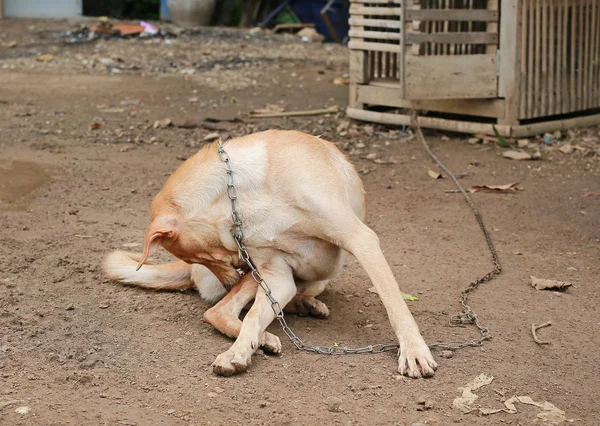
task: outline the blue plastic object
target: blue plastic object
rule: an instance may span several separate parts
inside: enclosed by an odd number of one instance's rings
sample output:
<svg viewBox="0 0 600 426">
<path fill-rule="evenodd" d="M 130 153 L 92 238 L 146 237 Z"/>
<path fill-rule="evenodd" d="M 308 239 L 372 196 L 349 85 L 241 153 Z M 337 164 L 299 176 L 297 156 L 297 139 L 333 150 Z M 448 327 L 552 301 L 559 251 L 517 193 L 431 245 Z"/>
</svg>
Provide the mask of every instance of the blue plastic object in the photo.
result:
<svg viewBox="0 0 600 426">
<path fill-rule="evenodd" d="M 166 21 L 170 21 L 171 19 L 170 14 L 167 3 L 168 0 L 160 0 L 160 19 Z"/>
</svg>

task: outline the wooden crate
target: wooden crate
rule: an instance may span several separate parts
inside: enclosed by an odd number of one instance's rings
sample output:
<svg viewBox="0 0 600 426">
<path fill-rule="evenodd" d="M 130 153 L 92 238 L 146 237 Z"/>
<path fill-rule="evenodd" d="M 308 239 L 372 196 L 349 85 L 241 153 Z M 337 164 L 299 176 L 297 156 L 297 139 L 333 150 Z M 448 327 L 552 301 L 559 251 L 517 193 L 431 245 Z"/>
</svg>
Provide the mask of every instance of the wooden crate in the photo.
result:
<svg viewBox="0 0 600 426">
<path fill-rule="evenodd" d="M 410 123 L 410 115 L 385 111 L 385 107 L 397 109 L 415 108 L 428 112 L 420 117 L 421 126 L 459 132 L 493 134 L 494 125 L 502 136 L 520 137 L 573 127 L 600 124 L 600 0 L 351 0 L 350 17 L 350 94 L 348 116 L 355 119 L 391 124 L 405 125 Z"/>
</svg>

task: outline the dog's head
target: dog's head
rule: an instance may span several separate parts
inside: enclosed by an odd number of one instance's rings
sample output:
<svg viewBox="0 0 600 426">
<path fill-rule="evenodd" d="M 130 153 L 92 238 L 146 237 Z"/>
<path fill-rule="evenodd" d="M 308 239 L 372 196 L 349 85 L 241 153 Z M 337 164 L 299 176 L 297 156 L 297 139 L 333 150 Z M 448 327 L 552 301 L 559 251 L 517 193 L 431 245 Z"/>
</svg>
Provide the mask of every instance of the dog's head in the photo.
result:
<svg viewBox="0 0 600 426">
<path fill-rule="evenodd" d="M 203 221 L 191 220 L 183 220 L 179 214 L 170 212 L 156 215 L 147 229 L 142 257 L 138 263 L 137 270 L 141 268 L 150 256 L 154 254 L 161 246 L 176 257 L 190 264 L 202 264 L 214 273 L 225 286 L 233 286 L 239 279 L 239 274 L 236 270 L 234 264 L 238 259 L 237 252 L 231 252 L 223 247 L 218 236 L 217 227 Z"/>
</svg>

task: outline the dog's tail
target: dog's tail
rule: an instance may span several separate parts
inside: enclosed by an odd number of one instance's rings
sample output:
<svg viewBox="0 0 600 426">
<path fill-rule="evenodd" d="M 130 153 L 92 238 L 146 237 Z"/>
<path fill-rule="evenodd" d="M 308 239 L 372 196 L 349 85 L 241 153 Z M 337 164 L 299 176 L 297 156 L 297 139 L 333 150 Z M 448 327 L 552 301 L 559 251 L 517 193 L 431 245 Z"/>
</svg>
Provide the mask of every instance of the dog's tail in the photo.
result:
<svg viewBox="0 0 600 426">
<path fill-rule="evenodd" d="M 157 265 L 145 264 L 138 272 L 136 269 L 142 255 L 140 254 L 121 251 L 114 251 L 107 256 L 103 262 L 103 269 L 108 278 L 130 284 L 134 284 L 141 287 L 159 290 L 177 290 L 191 288 L 194 286 L 191 276 L 191 265 L 187 264 L 183 261 L 179 261 Z"/>
</svg>

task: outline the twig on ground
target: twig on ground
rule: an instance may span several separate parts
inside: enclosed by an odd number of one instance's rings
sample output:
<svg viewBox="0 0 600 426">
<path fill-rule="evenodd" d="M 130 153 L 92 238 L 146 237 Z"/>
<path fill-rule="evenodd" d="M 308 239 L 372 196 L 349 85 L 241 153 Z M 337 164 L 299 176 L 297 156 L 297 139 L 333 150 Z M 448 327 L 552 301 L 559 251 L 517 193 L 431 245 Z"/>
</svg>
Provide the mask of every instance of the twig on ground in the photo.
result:
<svg viewBox="0 0 600 426">
<path fill-rule="evenodd" d="M 300 111 L 278 112 L 270 113 L 261 113 L 257 114 L 249 113 L 250 118 L 272 118 L 279 117 L 302 116 L 307 116 L 329 114 L 334 113 L 339 111 L 339 107 L 336 105 L 331 107 L 323 109 L 312 110 Z"/>
<path fill-rule="evenodd" d="M 534 324 L 532 324 L 531 329 L 532 335 L 535 342 L 540 345 L 545 345 L 551 343 L 549 342 L 540 340 L 537 335 L 537 330 L 541 328 L 547 327 L 552 325 L 553 324 L 549 321 L 545 323 L 538 326 Z"/>
</svg>

